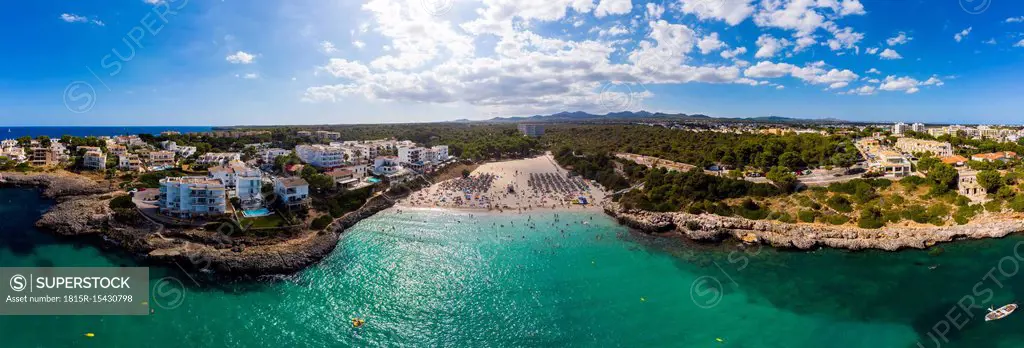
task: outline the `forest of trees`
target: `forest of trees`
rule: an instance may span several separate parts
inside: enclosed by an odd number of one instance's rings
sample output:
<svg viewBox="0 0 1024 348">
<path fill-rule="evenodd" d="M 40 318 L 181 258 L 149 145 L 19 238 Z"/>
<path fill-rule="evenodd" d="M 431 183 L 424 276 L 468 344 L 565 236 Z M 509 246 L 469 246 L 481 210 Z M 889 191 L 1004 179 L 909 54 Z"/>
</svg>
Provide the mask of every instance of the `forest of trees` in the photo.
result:
<svg viewBox="0 0 1024 348">
<path fill-rule="evenodd" d="M 838 135 L 825 136 L 817 134 L 774 135 L 684 131 L 657 127 L 633 125 L 553 125 L 547 129 L 544 140 L 554 147 L 572 147 L 595 153 L 627 152 L 651 156 L 694 165 L 705 168 L 713 164 L 721 164 L 735 168 L 751 167 L 765 171 L 777 166 L 793 169 L 828 166 L 847 167 L 857 162 L 860 157 L 850 138 Z"/>
</svg>

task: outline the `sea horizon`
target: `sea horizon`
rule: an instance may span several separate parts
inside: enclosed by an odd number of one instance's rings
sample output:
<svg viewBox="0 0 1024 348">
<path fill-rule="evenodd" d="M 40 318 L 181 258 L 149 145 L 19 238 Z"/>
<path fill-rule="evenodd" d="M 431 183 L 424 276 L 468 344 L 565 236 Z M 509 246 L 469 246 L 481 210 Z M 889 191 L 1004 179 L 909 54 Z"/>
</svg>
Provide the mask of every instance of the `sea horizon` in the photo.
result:
<svg viewBox="0 0 1024 348">
<path fill-rule="evenodd" d="M 53 138 L 58 138 L 64 135 L 68 135 L 80 137 L 91 136 L 108 136 L 145 134 L 158 135 L 162 132 L 167 131 L 176 131 L 181 133 L 200 132 L 210 131 L 218 127 L 216 126 L 14 126 L 10 127 L 0 127 L 0 139 L 14 139 L 24 136 L 29 136 L 34 138 L 40 136 L 47 136 Z"/>
</svg>

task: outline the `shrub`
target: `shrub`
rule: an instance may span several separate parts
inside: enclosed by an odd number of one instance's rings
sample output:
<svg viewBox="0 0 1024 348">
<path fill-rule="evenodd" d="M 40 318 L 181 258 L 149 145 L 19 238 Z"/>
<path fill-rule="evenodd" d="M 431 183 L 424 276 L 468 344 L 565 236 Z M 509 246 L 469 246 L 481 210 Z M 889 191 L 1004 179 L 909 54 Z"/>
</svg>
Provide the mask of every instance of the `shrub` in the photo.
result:
<svg viewBox="0 0 1024 348">
<path fill-rule="evenodd" d="M 881 211 L 876 207 L 869 207 L 869 208 L 862 210 L 860 216 L 858 220 L 858 227 L 863 228 L 870 229 L 874 229 L 881 228 L 884 224 L 883 217 Z"/>
<path fill-rule="evenodd" d="M 848 213 L 853 211 L 851 203 L 848 199 L 841 195 L 837 195 L 827 199 L 826 203 L 829 207 L 839 212 Z"/>
<path fill-rule="evenodd" d="M 796 221 L 790 214 L 786 213 L 781 213 L 777 218 L 778 221 L 785 223 L 795 223 Z"/>
<path fill-rule="evenodd" d="M 998 213 L 1002 211 L 1003 207 L 1003 201 L 998 199 L 990 201 L 984 204 L 984 207 L 987 212 Z"/>
<path fill-rule="evenodd" d="M 330 215 L 322 215 L 312 221 L 311 226 L 312 230 L 322 230 L 328 226 L 333 220 Z"/>
<path fill-rule="evenodd" d="M 830 215 L 826 217 L 826 221 L 831 224 L 836 225 L 840 225 L 844 224 L 850 220 L 847 216 L 839 214 L 834 214 L 836 215 Z"/>
<path fill-rule="evenodd" d="M 122 195 L 112 199 L 108 204 L 111 209 L 125 209 L 136 208 L 132 201 L 132 197 L 128 195 Z"/>
<path fill-rule="evenodd" d="M 798 213 L 798 217 L 800 221 L 808 223 L 813 223 L 818 214 L 815 211 L 811 210 L 800 210 Z"/>
<path fill-rule="evenodd" d="M 1020 193 L 1022 194 L 1017 194 L 1015 198 L 1009 203 L 1009 208 L 1015 211 L 1016 212 L 1024 212 L 1024 193 Z"/>
</svg>

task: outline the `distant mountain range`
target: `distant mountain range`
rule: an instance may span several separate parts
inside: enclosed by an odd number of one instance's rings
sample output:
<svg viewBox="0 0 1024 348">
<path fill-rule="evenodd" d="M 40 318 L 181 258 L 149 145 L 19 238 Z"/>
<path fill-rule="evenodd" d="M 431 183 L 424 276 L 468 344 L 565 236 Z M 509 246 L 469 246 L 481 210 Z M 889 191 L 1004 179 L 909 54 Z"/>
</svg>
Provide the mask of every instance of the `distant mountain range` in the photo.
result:
<svg viewBox="0 0 1024 348">
<path fill-rule="evenodd" d="M 658 112 L 654 113 L 646 111 L 631 112 L 631 111 L 609 113 L 602 115 L 589 113 L 581 111 L 563 112 L 547 115 L 522 116 L 514 117 L 495 117 L 485 122 L 577 122 L 586 121 L 590 122 L 597 121 L 638 121 L 642 120 L 661 121 L 722 122 L 786 123 L 821 124 L 851 123 L 847 121 L 829 118 L 823 119 L 804 119 L 773 116 L 746 118 L 727 118 L 713 117 L 701 114 L 694 114 L 690 115 L 681 113 L 671 114 Z"/>
</svg>

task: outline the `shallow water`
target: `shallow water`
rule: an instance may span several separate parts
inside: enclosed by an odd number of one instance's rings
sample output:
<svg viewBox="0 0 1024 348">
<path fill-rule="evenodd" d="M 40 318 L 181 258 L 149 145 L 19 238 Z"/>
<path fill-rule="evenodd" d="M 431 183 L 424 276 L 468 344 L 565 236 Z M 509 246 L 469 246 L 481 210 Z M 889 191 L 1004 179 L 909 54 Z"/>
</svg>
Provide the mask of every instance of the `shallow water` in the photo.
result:
<svg viewBox="0 0 1024 348">
<path fill-rule="evenodd" d="M 1015 301 L 1024 289 L 1013 249 L 1024 237 L 948 244 L 936 257 L 923 250 L 895 253 L 822 250 L 811 252 L 781 252 L 765 248 L 740 249 L 736 246 L 704 246 L 629 232 L 605 216 L 591 213 L 560 213 L 558 223 L 551 212 L 528 215 L 495 215 L 417 210 L 386 211 L 351 228 L 328 259 L 304 272 L 275 282 L 218 286 L 161 268 L 152 268 L 153 284 L 168 274 L 181 280 L 186 290 L 180 302 L 165 295 L 177 293 L 164 289 L 151 300 L 155 313 L 146 317 L 0 317 L 0 329 L 5 347 L 54 346 L 240 347 L 257 346 L 404 346 L 711 347 L 918 347 L 1024 347 L 1023 314 L 987 324 L 980 319 L 985 310 L 973 308 L 971 319 L 955 303 L 968 295 L 986 307 Z M 111 266 L 133 264 L 130 260 L 108 256 L 93 247 L 57 240 L 30 227 L 40 212 L 50 204 L 29 190 L 0 189 L 0 266 Z M 934 326 L 948 316 L 967 324 L 934 342 Z M 366 319 L 364 327 L 353 330 L 350 321 L 354 316 Z"/>
</svg>

